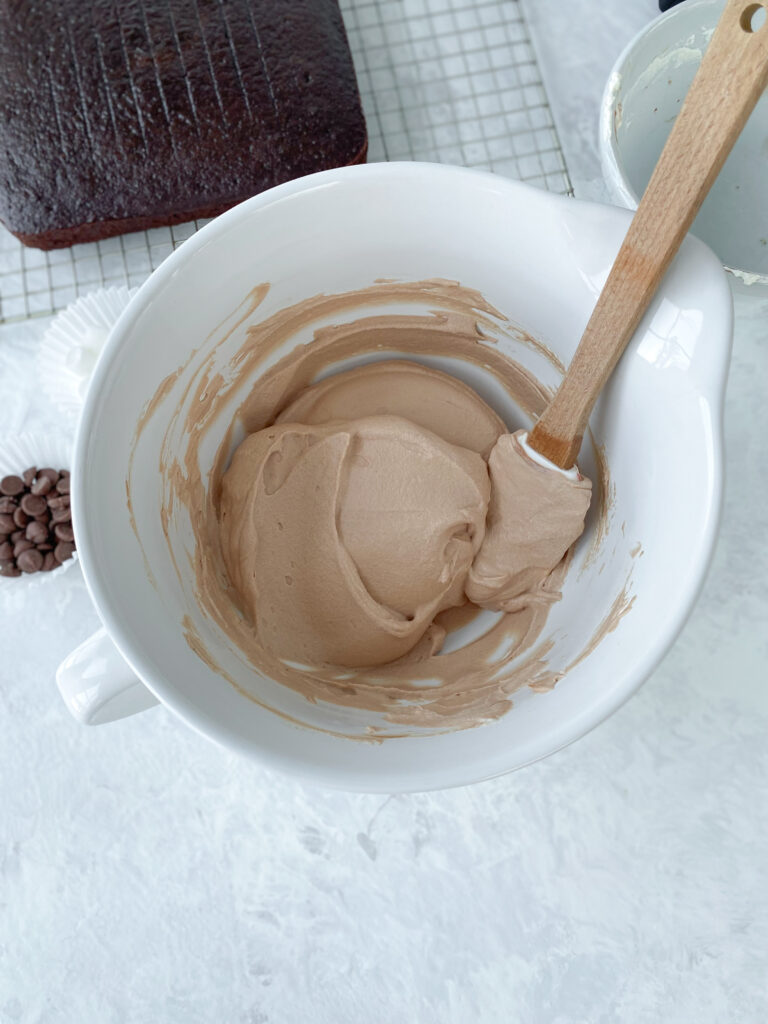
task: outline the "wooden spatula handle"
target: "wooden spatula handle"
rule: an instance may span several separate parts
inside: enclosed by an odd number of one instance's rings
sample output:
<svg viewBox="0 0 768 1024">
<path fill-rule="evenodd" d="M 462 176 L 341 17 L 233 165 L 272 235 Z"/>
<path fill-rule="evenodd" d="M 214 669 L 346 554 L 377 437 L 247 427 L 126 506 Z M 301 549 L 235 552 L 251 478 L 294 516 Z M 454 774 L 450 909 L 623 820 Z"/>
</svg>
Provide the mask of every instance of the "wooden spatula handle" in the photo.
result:
<svg viewBox="0 0 768 1024">
<path fill-rule="evenodd" d="M 761 7 L 768 10 L 768 1 L 728 0 L 701 64 L 643 196 L 562 385 L 529 436 L 529 444 L 560 467 L 570 468 L 575 462 L 593 405 L 630 339 L 709 190 L 768 81 L 768 19 L 753 30 L 752 24 Z"/>
</svg>

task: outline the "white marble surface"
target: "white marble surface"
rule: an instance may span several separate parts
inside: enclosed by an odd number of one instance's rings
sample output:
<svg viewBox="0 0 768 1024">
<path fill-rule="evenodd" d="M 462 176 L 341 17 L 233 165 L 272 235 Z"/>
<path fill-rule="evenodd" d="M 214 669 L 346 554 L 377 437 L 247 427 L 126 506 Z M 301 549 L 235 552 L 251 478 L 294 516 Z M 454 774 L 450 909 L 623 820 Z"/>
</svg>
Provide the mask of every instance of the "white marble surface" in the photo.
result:
<svg viewBox="0 0 768 1024">
<path fill-rule="evenodd" d="M 0 658 L 0 1023 L 5 1024 L 155 1024 L 270 1024 L 416 1021 L 420 1024 L 727 1024 L 760 1024 L 768 1018 L 768 691 L 768 548 L 768 460 L 768 329 L 764 316 L 739 317 L 727 403 L 727 485 L 722 532 L 713 567 L 697 608 L 675 647 L 640 693 L 606 724 L 572 747 L 516 775 L 458 791 L 387 798 L 315 791 L 241 761 L 195 736 L 163 710 L 91 731 L 70 721 L 54 690 L 53 673 L 59 659 L 98 624 L 78 571 L 25 602 L 0 600 L 2 651 Z M 527 0 L 577 194 L 601 195 L 595 147 L 597 102 L 611 61 L 632 33 L 657 10 L 653 0 Z M 33 357 L 44 323 L 0 331 L 0 398 L 5 430 L 43 426 L 52 421 L 31 386 Z"/>
<path fill-rule="evenodd" d="M 624 47 L 650 20 L 659 15 L 658 0 L 571 0 L 566 5 L 559 0 L 521 0 L 544 76 L 556 124 L 576 195 L 585 199 L 605 200 L 609 194 L 602 178 L 597 140 L 597 116 L 604 86 L 614 62 Z"/>
</svg>

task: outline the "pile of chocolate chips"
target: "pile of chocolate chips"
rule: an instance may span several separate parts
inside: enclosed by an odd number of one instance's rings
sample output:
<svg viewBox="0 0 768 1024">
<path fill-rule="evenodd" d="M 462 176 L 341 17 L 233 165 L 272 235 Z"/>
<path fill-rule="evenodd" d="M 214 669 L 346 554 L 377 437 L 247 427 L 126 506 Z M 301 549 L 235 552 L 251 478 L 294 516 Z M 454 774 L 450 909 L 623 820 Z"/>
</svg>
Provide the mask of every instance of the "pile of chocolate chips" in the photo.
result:
<svg viewBox="0 0 768 1024">
<path fill-rule="evenodd" d="M 16 577 L 22 574 L 53 570 L 71 557 L 75 549 L 70 506 L 70 471 L 30 467 L 19 476 L 10 475 L 0 479 L 0 576 Z"/>
</svg>

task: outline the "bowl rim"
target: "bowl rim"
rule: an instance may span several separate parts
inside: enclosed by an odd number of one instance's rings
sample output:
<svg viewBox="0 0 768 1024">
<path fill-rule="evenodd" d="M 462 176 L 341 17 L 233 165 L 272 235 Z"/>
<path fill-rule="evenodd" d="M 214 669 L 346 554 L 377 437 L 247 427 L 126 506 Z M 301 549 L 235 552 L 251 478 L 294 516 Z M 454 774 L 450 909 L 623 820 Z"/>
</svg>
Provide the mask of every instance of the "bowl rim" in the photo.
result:
<svg viewBox="0 0 768 1024">
<path fill-rule="evenodd" d="M 674 6 L 657 16 L 639 31 L 624 47 L 614 63 L 604 86 L 600 104 L 598 137 L 603 175 L 613 196 L 631 209 L 636 209 L 640 198 L 631 185 L 625 171 L 614 129 L 615 102 L 618 94 L 618 86 L 625 81 L 625 67 L 637 48 L 646 40 L 664 32 L 665 26 L 676 22 L 696 10 L 721 12 L 724 0 L 686 0 L 686 3 Z M 768 289 L 768 274 L 729 265 L 721 261 L 726 272 L 746 285 Z"/>
<path fill-rule="evenodd" d="M 590 207 L 623 221 L 631 215 L 625 210 L 571 198 L 483 171 L 449 165 L 405 161 L 354 166 L 320 172 L 288 182 L 251 198 L 211 221 L 179 246 L 146 280 L 122 313 L 99 358 L 77 432 L 73 470 L 73 514 L 82 569 L 87 588 L 115 646 L 142 683 L 179 718 L 201 735 L 264 765 L 281 769 L 307 782 L 345 790 L 369 792 L 408 792 L 452 788 L 497 777 L 547 757 L 587 734 L 622 706 L 658 666 L 684 625 L 701 591 L 713 554 L 723 500 L 723 407 L 732 329 L 730 294 L 723 275 L 724 325 L 727 329 L 727 346 L 707 394 L 711 431 L 711 477 L 695 569 L 687 579 L 687 590 L 646 656 L 637 659 L 624 675 L 621 686 L 612 688 L 609 695 L 557 726 L 558 740 L 553 743 L 550 733 L 543 733 L 531 756 L 488 772 L 484 766 L 442 766 L 439 779 L 398 775 L 396 771 L 368 768 L 351 777 L 345 766 L 318 764 L 314 759 L 260 747 L 246 741 L 233 727 L 198 710 L 175 686 L 166 683 L 153 660 L 136 647 L 134 630 L 123 622 L 112 602 L 113 587 L 103 581 L 98 568 L 97 546 L 83 526 L 87 519 L 89 478 L 79 467 L 87 464 L 89 446 L 98 424 L 99 403 L 95 399 L 112 376 L 112 363 L 130 336 L 136 317 L 194 253 L 242 217 L 289 195 L 351 178 L 398 179 L 439 175 L 475 186 L 488 185 L 554 205 L 578 203 L 585 210 Z M 713 266 L 720 264 L 703 242 L 690 238 L 686 243 L 709 253 Z"/>
</svg>

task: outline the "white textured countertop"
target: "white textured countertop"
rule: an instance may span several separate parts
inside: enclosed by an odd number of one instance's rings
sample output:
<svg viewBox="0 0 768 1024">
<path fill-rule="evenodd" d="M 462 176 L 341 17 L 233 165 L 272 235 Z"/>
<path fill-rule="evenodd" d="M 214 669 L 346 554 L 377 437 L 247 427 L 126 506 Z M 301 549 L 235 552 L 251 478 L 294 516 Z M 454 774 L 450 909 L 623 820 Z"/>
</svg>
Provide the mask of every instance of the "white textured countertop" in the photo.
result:
<svg viewBox="0 0 768 1024">
<path fill-rule="evenodd" d="M 639 694 L 608 722 L 569 749 L 512 776 L 463 790 L 388 798 L 315 791 L 237 759 L 194 735 L 161 708 L 101 729 L 80 728 L 69 718 L 52 682 L 57 661 L 98 625 L 78 569 L 22 603 L 0 599 L 0 1024 L 156 1024 L 359 1024 L 615 1024 L 762 1024 L 768 1017 L 768 546 L 768 402 L 768 320 L 741 315 L 738 320 L 727 403 L 727 487 L 720 543 L 704 592 L 676 646 Z M 602 196 L 596 148 L 597 103 L 611 63 L 628 38 L 657 11 L 655 0 L 526 0 L 577 195 Z M 32 360 L 46 321 L 0 329 L 0 393 L 5 431 L 56 426 L 33 386 Z M 21 369 L 27 384 L 9 386 Z"/>
</svg>

